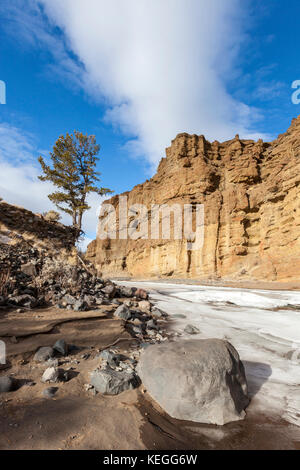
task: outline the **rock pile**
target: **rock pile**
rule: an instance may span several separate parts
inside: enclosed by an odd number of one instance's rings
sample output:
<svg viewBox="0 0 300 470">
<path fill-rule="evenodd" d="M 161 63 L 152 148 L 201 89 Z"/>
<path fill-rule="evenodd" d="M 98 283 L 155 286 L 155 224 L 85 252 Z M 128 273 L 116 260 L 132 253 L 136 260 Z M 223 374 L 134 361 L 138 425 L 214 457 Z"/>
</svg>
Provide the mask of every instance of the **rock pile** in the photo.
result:
<svg viewBox="0 0 300 470">
<path fill-rule="evenodd" d="M 118 287 L 110 281 L 106 281 L 96 276 L 90 267 L 85 267 L 84 264 L 76 265 L 69 264 L 63 259 L 51 254 L 45 250 L 32 247 L 29 243 L 24 242 L 13 245 L 0 242 L 0 269 L 1 273 L 0 284 L 0 308 L 10 307 L 30 309 L 42 306 L 55 306 L 59 308 L 77 311 L 84 311 L 96 308 L 100 305 L 120 302 L 116 299 L 121 297 L 138 299 L 142 301 L 141 310 L 146 311 L 150 308 L 150 304 L 146 302 L 147 293 L 140 289 Z M 131 316 L 128 307 L 123 305 L 115 315 L 126 320 Z"/>
</svg>

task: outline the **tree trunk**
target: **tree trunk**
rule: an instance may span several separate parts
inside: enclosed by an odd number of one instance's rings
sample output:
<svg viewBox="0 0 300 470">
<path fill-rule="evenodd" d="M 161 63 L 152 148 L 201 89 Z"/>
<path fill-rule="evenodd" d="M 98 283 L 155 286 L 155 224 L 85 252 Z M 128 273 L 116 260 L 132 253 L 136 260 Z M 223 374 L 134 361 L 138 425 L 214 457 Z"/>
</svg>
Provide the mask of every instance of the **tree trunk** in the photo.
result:
<svg viewBox="0 0 300 470">
<path fill-rule="evenodd" d="M 78 211 L 74 210 L 72 215 L 73 225 L 74 227 L 77 226 L 77 212 Z"/>
<path fill-rule="evenodd" d="M 81 211 L 78 216 L 78 226 L 79 230 L 81 230 L 82 224 L 82 218 L 83 214 Z"/>
</svg>

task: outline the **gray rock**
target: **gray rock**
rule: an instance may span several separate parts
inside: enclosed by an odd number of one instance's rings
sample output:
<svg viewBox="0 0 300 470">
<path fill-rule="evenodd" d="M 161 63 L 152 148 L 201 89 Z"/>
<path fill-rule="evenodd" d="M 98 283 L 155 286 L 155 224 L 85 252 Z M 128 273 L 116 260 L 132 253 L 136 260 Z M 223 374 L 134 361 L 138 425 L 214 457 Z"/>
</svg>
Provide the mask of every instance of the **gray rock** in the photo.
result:
<svg viewBox="0 0 300 470">
<path fill-rule="evenodd" d="M 152 316 L 159 318 L 167 316 L 167 314 L 156 307 L 154 307 L 151 312 Z"/>
<path fill-rule="evenodd" d="M 186 315 L 182 314 L 175 314 L 171 316 L 173 317 L 171 318 L 185 319 L 186 317 Z"/>
<path fill-rule="evenodd" d="M 67 305 L 74 305 L 76 303 L 77 299 L 73 296 L 69 294 L 67 294 L 62 298 L 62 302 L 63 302 Z"/>
<path fill-rule="evenodd" d="M 57 387 L 50 387 L 46 389 L 43 392 L 43 396 L 48 399 L 50 399 L 54 398 L 55 395 L 58 389 Z"/>
<path fill-rule="evenodd" d="M 59 353 L 64 356 L 68 353 L 68 347 L 66 343 L 63 339 L 57 340 L 53 347 L 53 349 Z"/>
<path fill-rule="evenodd" d="M 88 307 L 87 303 L 83 300 L 77 300 L 74 305 L 73 307 L 74 311 L 85 311 L 89 308 Z"/>
<path fill-rule="evenodd" d="M 83 301 L 84 300 L 88 306 L 93 306 L 95 304 L 95 300 L 96 300 L 94 296 L 90 295 L 84 295 Z"/>
<path fill-rule="evenodd" d="M 123 304 L 119 306 L 114 313 L 114 316 L 125 320 L 129 320 L 131 317 L 131 313 L 127 306 Z"/>
<path fill-rule="evenodd" d="M 120 286 L 119 289 L 120 295 L 124 297 L 128 297 L 129 298 L 134 296 L 134 289 L 130 287 Z"/>
<path fill-rule="evenodd" d="M 15 379 L 14 379 L 10 377 L 2 376 L 4 377 L 0 377 L 0 393 L 6 393 L 14 390 L 15 386 Z"/>
<path fill-rule="evenodd" d="M 132 330 L 135 334 L 140 335 L 144 332 L 143 331 L 142 327 L 138 325 L 134 325 L 132 328 Z"/>
<path fill-rule="evenodd" d="M 34 360 L 34 361 L 39 362 L 44 362 L 53 357 L 54 356 L 54 352 L 53 348 L 49 347 L 42 347 L 35 353 Z"/>
<path fill-rule="evenodd" d="M 116 289 L 115 285 L 111 284 L 109 284 L 105 286 L 102 290 L 102 292 L 108 296 L 109 298 L 113 298 L 115 294 L 116 290 Z"/>
<path fill-rule="evenodd" d="M 184 332 L 188 334 L 193 335 L 200 333 L 200 331 L 196 326 L 189 324 L 184 328 Z"/>
<path fill-rule="evenodd" d="M 59 371 L 57 368 L 53 367 L 50 367 L 46 369 L 42 377 L 42 382 L 57 382 L 59 377 Z"/>
<path fill-rule="evenodd" d="M 134 372 L 127 372 L 123 371 L 119 372 L 114 371 L 113 369 L 108 368 L 104 370 L 96 370 L 91 373 L 91 384 L 95 389 L 96 391 L 105 395 L 116 395 L 122 393 L 123 391 L 136 388 L 139 384 L 138 378 Z"/>
<path fill-rule="evenodd" d="M 152 345 L 143 351 L 137 368 L 137 372 L 149 393 L 172 418 L 202 423 L 222 425 L 233 421 L 242 420 L 245 416 L 245 409 L 249 402 L 244 367 L 237 352 L 229 342 L 217 339 L 210 339 L 206 340 L 185 340 Z"/>
<path fill-rule="evenodd" d="M 20 306 L 24 306 L 30 308 L 34 308 L 38 303 L 37 299 L 33 297 L 34 296 L 28 294 L 24 294 L 24 295 L 13 296 L 9 298 L 9 302 L 15 305 Z"/>
<path fill-rule="evenodd" d="M 97 358 L 101 358 L 103 360 L 107 361 L 107 363 L 111 366 L 118 366 L 120 361 L 121 360 L 120 355 L 114 353 L 108 350 L 102 350 L 97 357 Z"/>
<path fill-rule="evenodd" d="M 49 359 L 44 363 L 49 367 L 58 367 L 59 364 L 58 359 L 54 358 L 51 358 Z"/>
<path fill-rule="evenodd" d="M 156 323 L 152 318 L 151 320 L 150 320 L 146 323 L 147 329 L 151 329 L 158 330 L 158 327 Z"/>
</svg>

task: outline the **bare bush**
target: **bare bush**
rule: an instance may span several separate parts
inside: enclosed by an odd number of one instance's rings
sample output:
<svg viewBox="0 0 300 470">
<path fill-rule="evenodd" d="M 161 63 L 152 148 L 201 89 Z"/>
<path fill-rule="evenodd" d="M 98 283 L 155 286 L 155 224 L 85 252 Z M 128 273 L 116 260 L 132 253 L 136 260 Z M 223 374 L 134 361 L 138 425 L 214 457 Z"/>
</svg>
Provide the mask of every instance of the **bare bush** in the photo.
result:
<svg viewBox="0 0 300 470">
<path fill-rule="evenodd" d="M 49 211 L 44 213 L 43 216 L 46 220 L 53 222 L 58 222 L 61 218 L 60 214 L 56 211 L 52 210 Z"/>
</svg>

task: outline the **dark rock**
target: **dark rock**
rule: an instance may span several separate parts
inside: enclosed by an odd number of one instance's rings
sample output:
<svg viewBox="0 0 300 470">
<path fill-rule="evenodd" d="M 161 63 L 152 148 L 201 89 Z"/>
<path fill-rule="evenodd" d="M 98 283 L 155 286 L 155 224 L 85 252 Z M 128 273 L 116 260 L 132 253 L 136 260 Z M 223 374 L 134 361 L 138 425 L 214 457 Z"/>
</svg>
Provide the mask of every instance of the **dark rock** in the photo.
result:
<svg viewBox="0 0 300 470">
<path fill-rule="evenodd" d="M 110 298 L 113 298 L 115 294 L 116 290 L 116 286 L 113 284 L 107 284 L 102 290 L 102 292 Z"/>
<path fill-rule="evenodd" d="M 14 390 L 15 388 L 16 382 L 14 378 L 3 376 L 4 377 L 0 377 L 0 393 L 6 393 Z"/>
<path fill-rule="evenodd" d="M 42 347 L 35 353 L 34 360 L 34 361 L 39 362 L 44 362 L 53 357 L 54 356 L 54 352 L 53 348 L 49 347 Z"/>
<path fill-rule="evenodd" d="M 37 304 L 38 303 L 36 297 L 35 299 L 32 295 L 26 294 L 23 295 L 13 296 L 9 298 L 9 303 L 19 306 L 25 306 L 29 308 L 34 308 Z"/>
<path fill-rule="evenodd" d="M 97 357 L 97 358 L 101 358 L 103 360 L 107 361 L 108 364 L 113 367 L 114 366 L 118 366 L 120 362 L 121 358 L 121 356 L 108 350 L 102 350 Z"/>
<path fill-rule="evenodd" d="M 151 329 L 158 330 L 159 328 L 156 323 L 153 319 L 152 319 L 148 321 L 146 325 L 147 327 L 147 329 Z"/>
<path fill-rule="evenodd" d="M 53 349 L 59 353 L 64 356 L 68 353 L 68 347 L 66 343 L 63 339 L 57 340 L 53 347 Z"/>
<path fill-rule="evenodd" d="M 130 373 L 124 371 L 120 372 L 115 371 L 110 368 L 103 370 L 96 370 L 92 372 L 91 377 L 91 383 L 97 392 L 101 393 L 105 395 L 116 395 L 121 393 L 126 390 L 133 389 L 139 386 L 139 380 L 134 372 Z"/>
<path fill-rule="evenodd" d="M 114 316 L 122 319 L 125 320 L 125 321 L 130 319 L 131 317 L 131 313 L 129 309 L 123 304 L 119 306 L 114 313 Z"/>
<path fill-rule="evenodd" d="M 120 286 L 119 289 L 119 295 L 122 297 L 127 297 L 129 298 L 134 296 L 134 289 L 130 287 Z"/>
<path fill-rule="evenodd" d="M 73 309 L 75 310 L 73 311 L 84 311 L 88 310 L 88 306 L 86 302 L 82 300 L 77 300 L 74 305 Z"/>
<path fill-rule="evenodd" d="M 55 395 L 58 389 L 57 387 L 50 387 L 46 389 L 43 392 L 43 396 L 48 399 L 50 399 L 54 398 Z"/>
<path fill-rule="evenodd" d="M 159 318 L 164 317 L 168 316 L 167 315 L 166 313 L 156 307 L 153 307 L 151 311 L 152 316 Z"/>
</svg>

